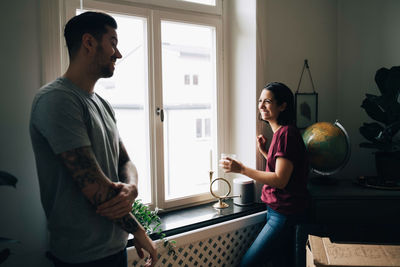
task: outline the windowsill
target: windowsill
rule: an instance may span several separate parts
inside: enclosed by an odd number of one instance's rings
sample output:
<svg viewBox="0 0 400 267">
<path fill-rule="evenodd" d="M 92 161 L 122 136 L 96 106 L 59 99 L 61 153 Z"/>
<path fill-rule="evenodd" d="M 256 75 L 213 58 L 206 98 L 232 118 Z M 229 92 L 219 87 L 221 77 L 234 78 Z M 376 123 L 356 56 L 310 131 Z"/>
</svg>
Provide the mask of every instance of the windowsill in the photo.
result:
<svg viewBox="0 0 400 267">
<path fill-rule="evenodd" d="M 257 203 L 247 206 L 240 206 L 233 204 L 233 200 L 230 199 L 225 201 L 230 206 L 227 208 L 218 210 L 213 208 L 214 202 L 209 203 L 174 211 L 167 212 L 159 215 L 162 223 L 161 228 L 166 237 L 197 229 L 219 223 L 245 216 L 265 210 L 266 208 L 265 204 L 261 203 Z M 154 240 L 159 238 L 159 234 L 152 234 L 150 237 Z M 132 239 L 128 239 L 128 247 L 133 245 Z"/>
</svg>

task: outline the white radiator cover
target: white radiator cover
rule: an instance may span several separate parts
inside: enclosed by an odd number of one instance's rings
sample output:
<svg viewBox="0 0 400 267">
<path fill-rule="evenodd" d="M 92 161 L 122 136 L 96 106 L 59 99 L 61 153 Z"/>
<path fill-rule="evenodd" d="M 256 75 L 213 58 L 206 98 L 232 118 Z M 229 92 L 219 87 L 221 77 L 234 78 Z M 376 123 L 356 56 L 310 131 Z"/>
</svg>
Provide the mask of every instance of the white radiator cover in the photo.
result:
<svg viewBox="0 0 400 267">
<path fill-rule="evenodd" d="M 176 241 L 176 254 L 169 256 L 166 249 L 163 246 L 161 240 L 156 241 L 159 255 L 159 259 L 156 266 L 165 266 L 169 267 L 182 266 L 193 267 L 191 266 L 206 267 L 226 267 L 237 266 L 240 262 L 240 260 L 251 244 L 265 223 L 266 211 L 265 211 L 225 222 L 202 228 L 169 237 L 167 239 Z M 144 266 L 144 259 L 139 258 L 134 247 L 128 248 L 128 266 Z"/>
</svg>

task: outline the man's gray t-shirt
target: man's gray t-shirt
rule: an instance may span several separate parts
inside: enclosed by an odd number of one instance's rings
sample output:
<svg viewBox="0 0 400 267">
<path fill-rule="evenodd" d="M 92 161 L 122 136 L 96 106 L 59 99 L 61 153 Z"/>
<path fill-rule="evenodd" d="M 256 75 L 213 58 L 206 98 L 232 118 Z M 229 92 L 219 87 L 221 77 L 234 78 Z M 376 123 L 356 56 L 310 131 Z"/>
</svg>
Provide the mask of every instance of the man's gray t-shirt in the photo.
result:
<svg viewBox="0 0 400 267">
<path fill-rule="evenodd" d="M 119 138 L 113 111 L 109 104 L 95 93 L 91 94 L 81 89 L 65 78 L 60 78 L 40 89 L 33 102 L 31 114 L 30 129 L 32 143 L 35 155 L 41 194 L 41 199 L 47 218 L 50 235 L 50 250 L 60 260 L 71 263 L 76 263 L 96 260 L 116 253 L 126 247 L 128 233 L 107 218 L 96 214 L 94 206 L 88 201 L 70 176 L 57 155 L 63 152 L 86 146 L 91 146 L 99 165 L 106 176 L 114 182 L 119 181 L 118 172 Z"/>
</svg>

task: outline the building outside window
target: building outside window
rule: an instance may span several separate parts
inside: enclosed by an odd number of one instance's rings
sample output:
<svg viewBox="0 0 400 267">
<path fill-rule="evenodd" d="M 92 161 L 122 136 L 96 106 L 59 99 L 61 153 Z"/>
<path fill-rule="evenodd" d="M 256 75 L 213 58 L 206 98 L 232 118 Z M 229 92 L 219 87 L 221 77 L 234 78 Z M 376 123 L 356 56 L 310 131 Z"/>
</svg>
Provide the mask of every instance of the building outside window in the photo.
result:
<svg viewBox="0 0 400 267">
<path fill-rule="evenodd" d="M 193 85 L 198 85 L 198 75 L 193 75 Z"/>
<path fill-rule="evenodd" d="M 204 141 L 208 141 L 207 138 L 208 140 L 211 136 L 211 127 L 210 122 L 211 122 L 210 118 L 197 118 L 195 121 L 195 126 L 196 124 L 195 130 L 195 134 L 196 138 L 200 139 L 200 138 L 204 140 Z"/>
<path fill-rule="evenodd" d="M 189 74 L 185 74 L 184 77 L 184 83 L 185 85 L 189 85 L 190 83 L 190 75 Z"/>
</svg>

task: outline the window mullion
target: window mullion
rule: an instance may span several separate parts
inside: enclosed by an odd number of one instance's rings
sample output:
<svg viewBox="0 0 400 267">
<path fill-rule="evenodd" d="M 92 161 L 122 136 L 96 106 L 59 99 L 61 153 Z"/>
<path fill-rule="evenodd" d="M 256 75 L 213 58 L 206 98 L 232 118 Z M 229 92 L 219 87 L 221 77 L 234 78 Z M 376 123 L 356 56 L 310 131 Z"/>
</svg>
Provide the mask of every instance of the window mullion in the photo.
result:
<svg viewBox="0 0 400 267">
<path fill-rule="evenodd" d="M 160 115 L 156 115 L 156 109 L 158 108 L 163 109 L 162 96 L 162 73 L 161 50 L 161 23 L 159 11 L 152 9 L 151 14 L 152 43 L 151 43 L 153 58 L 152 57 L 153 82 L 153 86 L 152 90 L 154 103 L 153 109 L 153 113 L 155 117 L 154 121 L 155 145 L 153 150 L 155 159 L 155 184 L 154 188 L 156 197 L 156 206 L 160 208 L 165 208 L 165 198 L 164 189 L 165 185 L 164 176 L 164 155 L 163 124 Z"/>
</svg>

